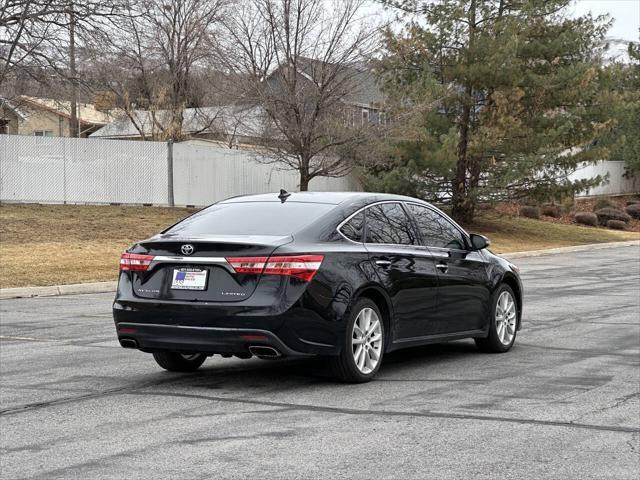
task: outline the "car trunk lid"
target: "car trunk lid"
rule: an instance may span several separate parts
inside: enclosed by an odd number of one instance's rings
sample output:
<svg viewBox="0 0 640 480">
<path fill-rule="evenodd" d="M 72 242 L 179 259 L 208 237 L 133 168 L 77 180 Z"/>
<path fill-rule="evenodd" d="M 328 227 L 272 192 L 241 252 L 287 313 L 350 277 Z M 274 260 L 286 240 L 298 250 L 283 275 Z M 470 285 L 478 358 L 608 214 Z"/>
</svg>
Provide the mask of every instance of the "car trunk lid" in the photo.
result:
<svg viewBox="0 0 640 480">
<path fill-rule="evenodd" d="M 227 259 L 235 257 L 268 257 L 279 247 L 292 241 L 292 236 L 242 236 L 220 235 L 201 237 L 183 237 L 172 235 L 162 234 L 143 241 L 130 251 L 132 255 L 148 256 L 148 266 L 145 270 L 131 271 L 134 293 L 139 297 L 162 300 L 215 302 L 238 302 L 248 299 L 254 292 L 262 275 L 253 272 L 249 274 L 236 272 Z"/>
</svg>

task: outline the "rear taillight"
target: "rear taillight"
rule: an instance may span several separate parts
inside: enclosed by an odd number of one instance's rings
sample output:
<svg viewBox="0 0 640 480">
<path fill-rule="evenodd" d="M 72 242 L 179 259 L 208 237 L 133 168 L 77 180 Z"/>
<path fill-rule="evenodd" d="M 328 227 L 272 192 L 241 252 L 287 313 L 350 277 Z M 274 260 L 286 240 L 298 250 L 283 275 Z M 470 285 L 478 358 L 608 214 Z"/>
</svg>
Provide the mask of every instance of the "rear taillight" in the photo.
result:
<svg viewBox="0 0 640 480">
<path fill-rule="evenodd" d="M 261 274 L 263 271 L 267 261 L 269 257 L 227 257 L 226 260 L 233 268 L 236 273 L 251 274 Z"/>
<path fill-rule="evenodd" d="M 120 271 L 146 271 L 153 260 L 154 256 L 150 255 L 123 253 L 120 260 Z"/>
<path fill-rule="evenodd" d="M 290 256 L 252 257 L 230 257 L 226 258 L 227 262 L 231 265 L 236 273 L 253 274 L 274 275 L 290 276 L 302 279 L 307 282 L 311 280 L 318 270 L 324 258 L 322 255 L 294 255 Z"/>
</svg>

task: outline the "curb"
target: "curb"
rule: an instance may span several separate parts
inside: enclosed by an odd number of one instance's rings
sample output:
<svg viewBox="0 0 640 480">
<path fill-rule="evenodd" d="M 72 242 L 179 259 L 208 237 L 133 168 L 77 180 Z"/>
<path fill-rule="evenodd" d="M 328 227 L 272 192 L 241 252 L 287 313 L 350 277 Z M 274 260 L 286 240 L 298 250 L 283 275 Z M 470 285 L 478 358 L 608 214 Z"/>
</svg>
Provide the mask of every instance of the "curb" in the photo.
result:
<svg viewBox="0 0 640 480">
<path fill-rule="evenodd" d="M 58 285 L 52 286 L 32 287 L 14 288 L 0 289 L 0 299 L 23 298 L 46 296 L 54 296 L 80 294 L 115 292 L 117 287 L 117 281 L 112 281 L 108 282 L 101 282 L 77 284 Z"/>
<path fill-rule="evenodd" d="M 117 281 L 103 282 L 49 286 L 0 289 L 0 300 L 4 299 L 38 297 L 81 294 L 98 293 L 106 293 L 115 292 L 117 287 Z M 510 253 L 498 255 L 506 259 L 513 259 L 565 253 L 579 252 L 584 251 L 617 247 L 636 246 L 640 246 L 640 240 L 635 241 L 627 241 L 591 244 L 567 247 Z"/>
<path fill-rule="evenodd" d="M 498 254 L 496 254 L 506 259 L 511 259 L 533 257 L 563 253 L 568 253 L 603 249 L 616 247 L 639 246 L 640 248 L 640 240 L 634 240 L 630 241 L 610 242 L 604 243 L 588 244 L 582 245 L 538 250 Z"/>
</svg>

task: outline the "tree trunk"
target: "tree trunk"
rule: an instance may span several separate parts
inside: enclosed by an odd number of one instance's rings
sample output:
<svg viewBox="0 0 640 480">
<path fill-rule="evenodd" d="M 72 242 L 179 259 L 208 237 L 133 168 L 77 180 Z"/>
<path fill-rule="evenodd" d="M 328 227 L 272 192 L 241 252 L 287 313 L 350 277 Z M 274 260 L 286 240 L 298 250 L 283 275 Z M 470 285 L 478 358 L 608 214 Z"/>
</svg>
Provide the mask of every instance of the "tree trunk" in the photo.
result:
<svg viewBox="0 0 640 480">
<path fill-rule="evenodd" d="M 310 160 L 306 155 L 302 155 L 300 158 L 299 170 L 300 176 L 300 181 L 299 185 L 300 191 L 308 191 L 309 181 L 310 183 L 311 178 L 309 174 L 309 170 Z"/>
<path fill-rule="evenodd" d="M 456 169 L 452 187 L 452 214 L 453 218 L 463 223 L 468 222 L 473 218 L 473 207 L 469 201 L 469 193 L 467 179 L 467 149 L 469 138 L 469 129 L 470 111 L 471 109 L 469 105 L 465 105 L 461 117 L 459 127 L 459 140 L 457 148 L 457 157 Z"/>
<path fill-rule="evenodd" d="M 306 174 L 301 171 L 300 174 L 300 191 L 308 191 L 309 182 L 310 180 L 308 176 L 308 174 Z"/>
<path fill-rule="evenodd" d="M 462 127 L 460 134 L 460 140 L 458 143 L 458 160 L 456 164 L 456 172 L 453 180 L 453 184 L 451 189 L 453 194 L 451 199 L 453 205 L 451 209 L 451 216 L 455 219 L 463 223 L 470 221 L 473 215 L 470 211 L 469 206 L 467 183 L 467 154 L 468 128 Z"/>
<path fill-rule="evenodd" d="M 469 168 L 468 148 L 470 131 L 471 113 L 474 105 L 473 96 L 473 85 L 467 84 L 465 90 L 465 95 L 464 102 L 458 128 L 459 132 L 459 140 L 457 148 L 457 161 L 455 174 L 452 191 L 452 214 L 453 218 L 463 223 L 467 223 L 472 221 L 475 208 L 475 204 L 472 193 L 473 189 L 467 178 L 467 172 Z M 476 25 L 476 0 L 471 0 L 468 16 L 469 26 L 469 42 L 467 52 L 467 69 L 474 61 L 473 56 L 475 43 Z"/>
<path fill-rule="evenodd" d="M 172 118 L 169 133 L 169 138 L 175 142 L 180 142 L 184 140 L 183 130 L 184 114 L 184 110 L 181 105 L 176 105 L 173 107 Z"/>
</svg>

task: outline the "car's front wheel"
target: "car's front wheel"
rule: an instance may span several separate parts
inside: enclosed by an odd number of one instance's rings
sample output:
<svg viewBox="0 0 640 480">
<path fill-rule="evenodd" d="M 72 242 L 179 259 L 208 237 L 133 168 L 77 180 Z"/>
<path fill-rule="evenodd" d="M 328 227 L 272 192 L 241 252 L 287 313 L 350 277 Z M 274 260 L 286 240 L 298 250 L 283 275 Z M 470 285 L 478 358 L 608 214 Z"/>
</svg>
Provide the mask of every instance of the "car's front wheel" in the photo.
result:
<svg viewBox="0 0 640 480">
<path fill-rule="evenodd" d="M 377 306 L 373 301 L 363 298 L 357 302 L 351 312 L 347 324 L 342 351 L 340 355 L 331 359 L 333 369 L 337 377 L 345 382 L 358 383 L 370 381 L 380 368 L 384 351 L 384 344 L 385 336 L 383 319 Z"/>
<path fill-rule="evenodd" d="M 486 352 L 501 353 L 509 351 L 515 342 L 517 330 L 518 311 L 514 293 L 512 289 L 507 284 L 502 284 L 496 291 L 493 296 L 492 308 L 490 320 L 488 336 L 485 338 L 475 338 L 475 342 L 479 349 Z"/>
<path fill-rule="evenodd" d="M 183 354 L 172 352 L 154 352 L 153 356 L 156 362 L 163 368 L 169 371 L 178 372 L 191 372 L 197 370 L 203 363 L 206 359 L 206 355 L 197 353 L 193 354 Z"/>
</svg>

